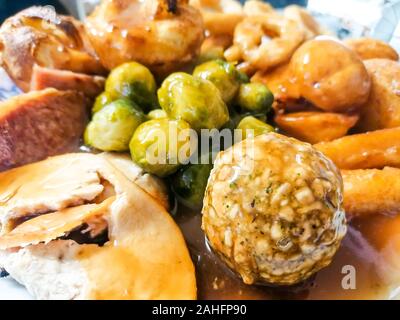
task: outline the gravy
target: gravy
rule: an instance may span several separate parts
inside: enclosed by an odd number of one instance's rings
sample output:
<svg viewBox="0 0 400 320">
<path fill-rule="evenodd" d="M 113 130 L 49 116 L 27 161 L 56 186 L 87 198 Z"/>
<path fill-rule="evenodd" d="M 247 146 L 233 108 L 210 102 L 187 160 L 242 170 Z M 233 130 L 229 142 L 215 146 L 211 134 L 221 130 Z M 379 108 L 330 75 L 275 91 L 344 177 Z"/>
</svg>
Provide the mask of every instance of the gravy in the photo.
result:
<svg viewBox="0 0 400 320">
<path fill-rule="evenodd" d="M 224 264 L 208 246 L 201 228 L 201 214 L 185 208 L 179 208 L 176 219 L 184 234 L 192 255 L 196 267 L 198 292 L 198 299 L 387 299 L 396 297 L 396 290 L 400 288 L 400 215 L 392 217 L 379 215 L 354 219 L 349 223 L 348 232 L 342 244 L 331 265 L 317 273 L 313 278 L 299 285 L 286 288 L 278 288 L 263 286 L 247 286 L 231 271 Z M 354 267 L 355 273 L 355 289 L 342 289 L 342 280 L 349 273 L 343 267 L 348 265 Z M 400 290 L 397 290 L 398 299 L 400 296 Z"/>
</svg>

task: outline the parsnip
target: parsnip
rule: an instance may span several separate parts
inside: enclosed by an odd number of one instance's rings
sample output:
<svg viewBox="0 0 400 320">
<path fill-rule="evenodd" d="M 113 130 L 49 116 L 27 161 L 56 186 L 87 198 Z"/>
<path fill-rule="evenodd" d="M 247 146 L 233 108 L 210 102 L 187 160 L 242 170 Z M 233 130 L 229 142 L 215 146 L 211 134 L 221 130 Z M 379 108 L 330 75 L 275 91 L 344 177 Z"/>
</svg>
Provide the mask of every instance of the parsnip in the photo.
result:
<svg viewBox="0 0 400 320">
<path fill-rule="evenodd" d="M 344 206 L 347 216 L 350 217 L 380 213 L 383 214 L 396 214 L 400 212 L 400 169 L 389 167 L 382 169 L 350 170 L 341 170 L 344 184 Z"/>
<path fill-rule="evenodd" d="M 358 119 L 358 115 L 352 115 L 324 112 L 295 112 L 297 113 L 284 114 L 275 116 L 275 121 L 281 129 L 283 129 L 287 134 L 303 141 L 311 143 L 316 143 L 326 141 L 330 141 L 345 136 L 349 129 L 355 125 Z"/>
<path fill-rule="evenodd" d="M 400 167 L 400 128 L 385 129 L 361 134 L 352 135 L 348 136 L 328 142 L 317 143 L 315 147 L 322 152 L 328 157 L 341 169 L 357 169 L 380 168 L 387 166 L 396 167 Z"/>
</svg>

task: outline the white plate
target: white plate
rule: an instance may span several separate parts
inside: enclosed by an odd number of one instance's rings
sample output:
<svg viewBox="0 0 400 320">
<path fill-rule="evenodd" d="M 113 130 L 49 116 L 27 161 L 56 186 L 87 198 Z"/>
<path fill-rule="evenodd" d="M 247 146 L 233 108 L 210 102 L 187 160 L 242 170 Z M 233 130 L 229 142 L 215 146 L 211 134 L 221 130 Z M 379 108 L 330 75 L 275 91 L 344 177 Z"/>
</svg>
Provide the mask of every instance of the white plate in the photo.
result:
<svg viewBox="0 0 400 320">
<path fill-rule="evenodd" d="M 33 300 L 32 296 L 28 293 L 26 289 L 10 277 L 5 277 L 7 278 L 1 278 L 0 281 L 0 300 Z"/>
</svg>

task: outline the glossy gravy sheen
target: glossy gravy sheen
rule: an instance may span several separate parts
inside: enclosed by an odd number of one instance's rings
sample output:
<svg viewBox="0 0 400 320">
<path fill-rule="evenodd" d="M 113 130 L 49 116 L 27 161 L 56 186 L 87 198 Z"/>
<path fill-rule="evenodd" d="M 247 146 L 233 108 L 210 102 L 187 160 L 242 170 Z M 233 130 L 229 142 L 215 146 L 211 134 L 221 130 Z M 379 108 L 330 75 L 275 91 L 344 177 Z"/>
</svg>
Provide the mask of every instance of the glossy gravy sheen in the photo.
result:
<svg viewBox="0 0 400 320">
<path fill-rule="evenodd" d="M 352 220 L 349 225 L 347 234 L 331 265 L 317 273 L 313 278 L 297 286 L 286 288 L 277 288 L 262 286 L 247 286 L 221 262 L 217 255 L 210 250 L 201 229 L 201 214 L 185 208 L 179 208 L 176 219 L 184 234 L 192 255 L 196 267 L 198 292 L 198 299 L 386 299 L 400 297 L 400 244 L 400 215 L 392 217 L 381 215 L 359 218 Z M 348 268 L 355 270 L 355 289 L 342 289 L 342 280 L 347 284 L 345 276 L 349 274 Z"/>
</svg>

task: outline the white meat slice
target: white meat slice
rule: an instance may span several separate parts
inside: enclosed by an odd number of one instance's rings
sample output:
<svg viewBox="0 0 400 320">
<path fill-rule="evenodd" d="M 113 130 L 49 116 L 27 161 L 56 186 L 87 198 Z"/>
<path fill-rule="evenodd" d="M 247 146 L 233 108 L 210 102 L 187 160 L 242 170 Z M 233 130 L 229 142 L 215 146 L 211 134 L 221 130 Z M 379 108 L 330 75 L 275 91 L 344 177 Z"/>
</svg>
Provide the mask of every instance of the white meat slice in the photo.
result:
<svg viewBox="0 0 400 320">
<path fill-rule="evenodd" d="M 20 224 L 11 230 L 3 229 L 3 233 L 0 237 L 0 264 L 19 282 L 25 286 L 33 296 L 39 299 L 196 299 L 195 270 L 183 237 L 178 227 L 161 203 L 131 180 L 104 157 L 90 154 L 71 154 L 52 158 L 38 164 L 43 171 L 32 179 L 27 179 L 25 184 L 31 184 L 42 189 L 31 189 L 31 195 L 22 183 L 10 199 L 5 199 L 3 205 L 17 204 L 35 196 L 35 192 L 41 195 L 40 199 L 47 199 L 45 189 L 54 192 L 53 199 L 69 199 L 62 195 L 63 191 L 70 195 L 73 190 L 85 189 L 91 173 L 95 172 L 103 189 L 93 200 L 93 203 L 68 208 L 34 218 Z M 107 223 L 108 239 L 101 247 L 96 244 L 78 244 L 72 240 L 61 240 L 59 236 L 66 235 L 84 222 L 90 226 L 97 223 L 92 217 L 104 218 Z M 26 167 L 21 167 L 19 172 L 29 178 Z M 12 175 L 18 182 L 20 178 L 16 170 Z M 95 227 L 92 231 L 100 230 L 105 223 L 99 223 L 100 229 Z M 74 175 L 80 171 L 80 178 Z M 85 213 L 82 210 L 91 209 Z"/>
<path fill-rule="evenodd" d="M 73 241 L 69 240 L 57 240 L 46 245 L 40 244 L 21 249 L 0 251 L 0 261 L 12 278 L 24 285 L 30 294 L 38 299 L 45 300 L 51 299 L 58 300 L 63 300 L 82 299 L 85 295 L 85 286 L 88 282 L 85 271 L 83 273 L 83 268 L 76 258 L 76 256 L 80 249 L 79 245 Z"/>
</svg>

